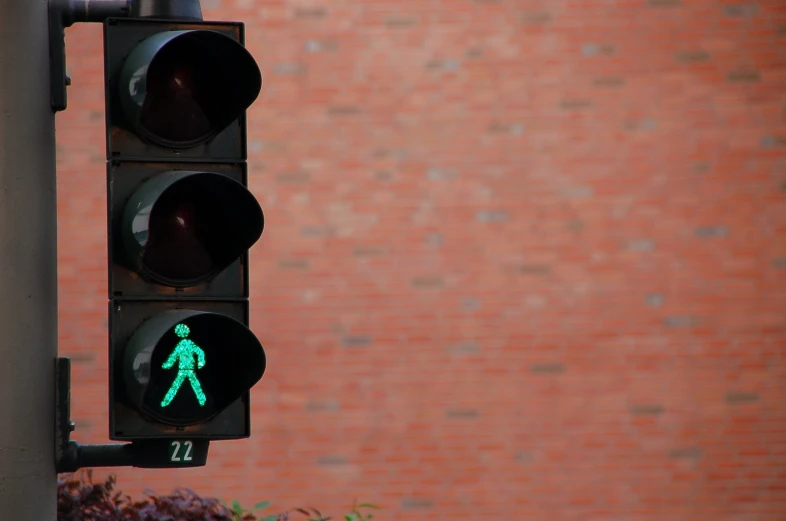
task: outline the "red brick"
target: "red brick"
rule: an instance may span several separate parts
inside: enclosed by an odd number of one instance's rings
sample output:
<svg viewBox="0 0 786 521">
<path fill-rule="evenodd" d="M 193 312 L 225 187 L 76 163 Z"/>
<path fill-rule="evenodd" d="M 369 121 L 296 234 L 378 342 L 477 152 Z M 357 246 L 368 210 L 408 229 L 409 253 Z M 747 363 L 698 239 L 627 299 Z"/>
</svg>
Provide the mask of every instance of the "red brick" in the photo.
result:
<svg viewBox="0 0 786 521">
<path fill-rule="evenodd" d="M 785 504 L 783 435 L 786 428 L 786 277 L 786 212 L 786 125 L 785 3 L 774 1 L 748 5 L 662 0 L 527 6 L 508 1 L 352 2 L 219 2 L 205 16 L 246 21 L 248 46 L 263 67 L 264 91 L 249 113 L 250 185 L 263 204 L 268 226 L 251 256 L 252 323 L 270 354 L 268 372 L 253 392 L 253 435 L 249 441 L 213 443 L 207 468 L 176 471 L 118 469 L 120 488 L 136 496 L 147 487 L 163 492 L 182 486 L 249 504 L 270 499 L 277 508 L 311 504 L 338 518 L 355 498 L 383 505 L 379 519 L 467 518 L 576 519 L 781 519 Z M 106 251 L 101 28 L 94 23 L 68 28 L 69 109 L 58 115 L 59 330 L 61 354 L 73 356 L 75 439 L 91 443 L 106 442 Z"/>
</svg>

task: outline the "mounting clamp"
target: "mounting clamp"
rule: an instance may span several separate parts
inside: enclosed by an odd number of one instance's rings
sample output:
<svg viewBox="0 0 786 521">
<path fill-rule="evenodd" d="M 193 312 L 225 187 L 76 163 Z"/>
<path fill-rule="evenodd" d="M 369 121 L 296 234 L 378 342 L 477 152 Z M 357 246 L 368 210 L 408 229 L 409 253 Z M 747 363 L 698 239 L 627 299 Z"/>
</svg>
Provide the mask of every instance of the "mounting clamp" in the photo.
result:
<svg viewBox="0 0 786 521">
<path fill-rule="evenodd" d="M 66 87 L 72 82 L 66 73 L 65 38 L 65 28 L 79 22 L 96 22 L 101 23 L 109 17 L 127 17 L 131 10 L 131 0 L 49 0 L 49 30 L 51 107 L 54 112 L 65 110 L 67 105 Z"/>
<path fill-rule="evenodd" d="M 70 435 L 75 429 L 75 425 L 70 418 L 70 359 L 66 357 L 58 357 L 55 366 L 56 375 L 55 398 L 55 463 L 57 473 L 66 473 L 89 467 L 114 467 L 131 466 L 139 468 L 171 468 L 200 467 L 206 464 L 209 447 L 209 440 L 201 439 L 186 440 L 170 439 L 158 439 L 138 440 L 123 444 L 83 445 L 70 439 Z M 187 453 L 178 452 L 181 447 L 187 448 Z"/>
</svg>

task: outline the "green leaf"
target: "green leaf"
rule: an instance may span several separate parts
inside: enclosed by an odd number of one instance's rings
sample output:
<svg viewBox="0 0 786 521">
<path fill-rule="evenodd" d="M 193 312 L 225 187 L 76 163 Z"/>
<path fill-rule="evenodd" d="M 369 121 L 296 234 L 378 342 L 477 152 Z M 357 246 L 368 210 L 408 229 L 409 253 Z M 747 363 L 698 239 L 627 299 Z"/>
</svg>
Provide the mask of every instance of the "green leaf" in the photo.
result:
<svg viewBox="0 0 786 521">
<path fill-rule="evenodd" d="M 359 508 L 369 508 L 379 510 L 381 510 L 381 507 L 378 506 L 370 503 L 363 503 L 356 506 Z"/>
<path fill-rule="evenodd" d="M 240 513 L 244 510 L 238 500 L 237 501 L 236 499 L 232 501 L 232 508 L 236 513 Z"/>
<path fill-rule="evenodd" d="M 267 508 L 271 503 L 268 501 L 263 501 L 254 505 L 254 508 L 255 510 Z"/>
<path fill-rule="evenodd" d="M 354 521 L 355 518 L 354 514 L 347 514 L 344 516 L 346 521 Z"/>
</svg>

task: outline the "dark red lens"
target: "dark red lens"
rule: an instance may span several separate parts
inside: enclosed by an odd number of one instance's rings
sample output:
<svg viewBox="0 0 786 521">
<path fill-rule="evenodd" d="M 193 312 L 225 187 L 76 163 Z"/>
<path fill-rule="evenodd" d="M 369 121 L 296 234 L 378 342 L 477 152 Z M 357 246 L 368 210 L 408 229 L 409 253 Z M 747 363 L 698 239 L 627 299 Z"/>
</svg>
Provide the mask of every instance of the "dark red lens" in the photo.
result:
<svg viewBox="0 0 786 521">
<path fill-rule="evenodd" d="M 175 281 L 187 281 L 199 279 L 209 275 L 219 267 L 221 253 L 227 233 L 222 233 L 221 227 L 225 224 L 221 211 L 211 207 L 211 199 L 203 188 L 186 183 L 177 183 L 166 191 L 154 206 L 151 212 L 149 224 L 149 236 L 144 255 L 144 263 L 147 269 L 158 278 Z"/>
<path fill-rule="evenodd" d="M 151 63 L 147 73 L 146 86 L 146 94 L 140 117 L 140 122 L 146 131 L 160 140 L 174 144 L 179 143 L 186 144 L 206 138 L 212 133 L 211 116 L 208 112 L 212 99 L 217 93 L 219 79 L 207 74 L 204 65 L 199 63 L 199 55 L 193 53 L 187 45 L 188 41 L 184 39 L 174 41 L 162 50 Z"/>
</svg>

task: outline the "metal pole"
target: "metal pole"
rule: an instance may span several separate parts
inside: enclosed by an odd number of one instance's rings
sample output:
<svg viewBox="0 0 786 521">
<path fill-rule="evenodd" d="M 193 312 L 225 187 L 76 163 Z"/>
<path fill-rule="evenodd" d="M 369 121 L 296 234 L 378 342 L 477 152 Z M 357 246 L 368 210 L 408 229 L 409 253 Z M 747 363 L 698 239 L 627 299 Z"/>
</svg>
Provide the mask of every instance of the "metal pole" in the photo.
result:
<svg viewBox="0 0 786 521">
<path fill-rule="evenodd" d="M 0 0 L 0 415 L 0 520 L 54 521 L 56 517 L 56 493 L 54 407 L 55 360 L 57 352 L 56 203 L 54 115 L 50 106 L 50 75 L 47 0 Z"/>
<path fill-rule="evenodd" d="M 131 17 L 151 17 L 156 18 L 202 20 L 202 14 L 200 0 L 132 0 Z"/>
</svg>

